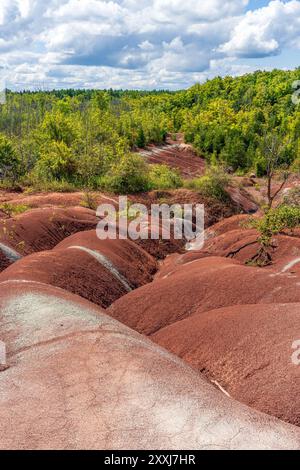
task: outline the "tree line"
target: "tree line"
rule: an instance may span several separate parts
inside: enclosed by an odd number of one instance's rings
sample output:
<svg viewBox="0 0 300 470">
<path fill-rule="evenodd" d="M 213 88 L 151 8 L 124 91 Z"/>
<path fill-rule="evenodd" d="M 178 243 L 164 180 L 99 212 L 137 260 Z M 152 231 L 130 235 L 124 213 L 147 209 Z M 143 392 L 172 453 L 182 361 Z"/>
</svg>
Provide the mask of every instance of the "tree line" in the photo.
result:
<svg viewBox="0 0 300 470">
<path fill-rule="evenodd" d="M 0 178 L 3 184 L 8 181 L 30 186 L 85 187 L 108 189 L 122 192 L 149 189 L 157 187 L 179 187 L 182 183 L 178 174 L 167 168 L 149 168 L 146 162 L 134 151 L 151 143 L 163 143 L 168 133 L 183 132 L 186 140 L 213 166 L 224 166 L 232 172 L 243 174 L 251 171 L 262 177 L 268 173 L 270 141 L 277 142 L 276 167 L 293 171 L 300 171 L 300 107 L 292 102 L 293 83 L 300 78 L 300 68 L 292 71 L 257 72 L 239 77 L 218 77 L 203 84 L 197 84 L 189 89 L 176 92 L 161 91 L 89 90 L 54 90 L 50 92 L 7 92 L 6 103 L 0 106 Z"/>
</svg>

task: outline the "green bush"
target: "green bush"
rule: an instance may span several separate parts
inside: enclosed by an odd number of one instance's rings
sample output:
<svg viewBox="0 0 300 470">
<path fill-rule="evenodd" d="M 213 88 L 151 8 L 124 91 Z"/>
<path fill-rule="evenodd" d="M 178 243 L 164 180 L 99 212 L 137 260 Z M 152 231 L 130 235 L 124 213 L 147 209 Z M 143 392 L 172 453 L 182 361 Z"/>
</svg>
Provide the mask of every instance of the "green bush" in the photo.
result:
<svg viewBox="0 0 300 470">
<path fill-rule="evenodd" d="M 254 223 L 255 227 L 257 228 L 261 235 L 261 239 L 263 242 L 268 244 L 273 236 L 279 233 L 285 229 L 290 230 L 300 226 L 300 207 L 295 207 L 283 205 L 277 208 L 272 209 L 266 213 L 262 219 L 260 219 Z"/>
<path fill-rule="evenodd" d="M 292 230 L 297 227 L 300 227 L 300 207 L 283 206 L 269 210 L 261 219 L 253 219 L 249 222 L 248 226 L 256 228 L 260 234 L 258 240 L 260 247 L 258 251 L 252 259 L 247 261 L 247 264 L 255 264 L 259 266 L 264 266 L 272 263 L 272 257 L 269 249 L 272 248 L 272 240 L 273 236 L 278 234 L 284 230 Z"/>
<path fill-rule="evenodd" d="M 42 140 L 53 140 L 57 142 L 64 142 L 68 147 L 79 137 L 78 120 L 75 115 L 66 115 L 59 110 L 55 111 L 49 112 L 45 115 L 41 128 L 41 136 Z"/>
<path fill-rule="evenodd" d="M 5 202 L 6 203 L 0 204 L 0 211 L 11 217 L 12 216 L 24 213 L 25 212 L 30 209 L 30 206 L 23 204 L 13 204 Z"/>
<path fill-rule="evenodd" d="M 79 190 L 79 187 L 73 183 L 63 180 L 59 181 L 54 179 L 52 180 L 42 180 L 38 178 L 36 174 L 31 174 L 30 178 L 27 178 L 26 183 L 27 188 L 26 191 L 27 194 L 31 194 L 37 192 L 60 192 L 65 193 L 77 191 Z"/>
<path fill-rule="evenodd" d="M 169 189 L 176 189 L 182 186 L 183 182 L 181 177 L 178 171 L 171 168 L 165 165 L 161 165 L 157 164 L 158 165 L 150 165 L 149 172 L 149 184 L 151 189 L 156 189 L 160 190 Z"/>
<path fill-rule="evenodd" d="M 39 159 L 34 169 L 34 173 L 43 180 L 50 181 L 53 179 L 60 181 L 67 180 L 71 180 L 76 174 L 77 167 L 75 158 L 70 148 L 63 142 L 52 141 L 50 144 L 41 151 Z"/>
<path fill-rule="evenodd" d="M 298 159 L 297 157 L 291 166 L 291 171 L 298 174 L 300 173 L 300 157 L 298 157 Z"/>
<path fill-rule="evenodd" d="M 190 189 L 198 191 L 205 196 L 214 198 L 224 202 L 228 199 L 228 195 L 226 189 L 230 181 L 229 176 L 224 172 L 222 168 L 214 167 L 210 167 L 206 172 L 205 176 L 200 177 L 187 182 L 185 186 Z"/>
<path fill-rule="evenodd" d="M 149 189 L 148 166 L 142 157 L 137 154 L 126 154 L 119 159 L 118 163 L 114 164 L 105 176 L 100 179 L 100 185 L 104 189 L 119 194 L 128 194 L 146 191 Z"/>
<path fill-rule="evenodd" d="M 16 181 L 19 175 L 20 161 L 11 141 L 6 137 L 0 134 L 0 179 Z"/>
</svg>

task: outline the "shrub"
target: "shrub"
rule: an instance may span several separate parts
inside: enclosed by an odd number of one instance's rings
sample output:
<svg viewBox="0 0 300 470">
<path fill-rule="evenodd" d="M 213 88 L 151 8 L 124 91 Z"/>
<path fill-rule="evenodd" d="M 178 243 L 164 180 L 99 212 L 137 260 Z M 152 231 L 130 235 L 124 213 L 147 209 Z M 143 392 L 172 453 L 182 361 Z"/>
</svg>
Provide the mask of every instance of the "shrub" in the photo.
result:
<svg viewBox="0 0 300 470">
<path fill-rule="evenodd" d="M 15 181 L 19 175 L 20 161 L 12 144 L 11 141 L 4 136 L 0 134 L 0 178 L 4 180 L 10 180 Z"/>
<path fill-rule="evenodd" d="M 41 136 L 42 140 L 46 139 L 51 141 L 62 142 L 69 146 L 79 137 L 78 122 L 75 115 L 70 116 L 65 114 L 59 110 L 46 113 L 44 120 L 41 127 Z"/>
<path fill-rule="evenodd" d="M 182 186 L 183 182 L 181 177 L 178 171 L 171 168 L 165 165 L 161 165 L 150 165 L 149 172 L 149 184 L 151 189 L 165 190 L 170 189 L 176 189 Z"/>
<path fill-rule="evenodd" d="M 127 194 L 145 191 L 149 190 L 148 170 L 148 166 L 142 157 L 136 154 L 127 154 L 122 156 L 118 162 L 114 164 L 105 176 L 100 179 L 100 185 L 107 190 L 119 194 Z"/>
<path fill-rule="evenodd" d="M 253 224 L 259 231 L 261 234 L 261 238 L 267 242 L 275 235 L 279 233 L 285 229 L 291 230 L 299 226 L 300 226 L 300 207 L 296 207 L 282 205 L 282 206 L 271 210 L 266 213 L 263 218 L 256 221 Z"/>
<path fill-rule="evenodd" d="M 72 179 L 75 176 L 77 167 L 75 158 L 70 148 L 63 142 L 58 142 L 52 141 L 49 145 L 41 151 L 40 157 L 35 167 L 34 171 L 38 177 L 44 180 L 50 180 L 55 179 L 59 181 Z"/>
<path fill-rule="evenodd" d="M 139 128 L 137 137 L 136 142 L 137 147 L 142 148 L 144 148 L 146 144 L 146 140 L 144 132 L 142 127 L 140 128 Z"/>
<path fill-rule="evenodd" d="M 89 190 L 85 190 L 87 191 L 84 191 L 83 197 L 80 203 L 81 206 L 92 210 L 96 210 L 98 206 L 96 198 Z"/>
<path fill-rule="evenodd" d="M 210 167 L 206 172 L 205 176 L 198 178 L 192 180 L 186 183 L 187 188 L 199 191 L 203 195 L 208 197 L 212 197 L 221 201 L 225 201 L 228 199 L 228 195 L 226 189 L 230 181 L 230 177 L 225 173 L 222 168 L 214 167 Z"/>
<path fill-rule="evenodd" d="M 39 179 L 36 174 L 31 174 L 30 178 L 26 179 L 26 184 L 27 188 L 25 192 L 28 194 L 33 194 L 33 193 L 42 191 L 49 192 L 73 192 L 78 190 L 78 187 L 73 183 L 63 180 L 59 181 L 54 179 L 48 181 Z"/>
<path fill-rule="evenodd" d="M 10 203 L 4 203 L 0 205 L 0 211 L 9 216 L 10 217 L 14 215 L 22 214 L 23 213 L 30 209 L 30 206 L 23 204 L 18 204 L 14 205 Z"/>
<path fill-rule="evenodd" d="M 284 230 L 292 230 L 295 228 L 300 226 L 300 207 L 295 207 L 283 205 L 277 208 L 269 210 L 262 219 L 252 219 L 248 225 L 259 230 L 260 235 L 258 240 L 260 244 L 259 252 L 247 263 L 254 263 L 260 266 L 271 264 L 272 258 L 269 250 L 272 246 L 272 239 L 274 235 L 278 234 Z"/>
<path fill-rule="evenodd" d="M 291 166 L 291 171 L 296 173 L 299 174 L 300 172 L 300 157 L 296 158 Z"/>
</svg>

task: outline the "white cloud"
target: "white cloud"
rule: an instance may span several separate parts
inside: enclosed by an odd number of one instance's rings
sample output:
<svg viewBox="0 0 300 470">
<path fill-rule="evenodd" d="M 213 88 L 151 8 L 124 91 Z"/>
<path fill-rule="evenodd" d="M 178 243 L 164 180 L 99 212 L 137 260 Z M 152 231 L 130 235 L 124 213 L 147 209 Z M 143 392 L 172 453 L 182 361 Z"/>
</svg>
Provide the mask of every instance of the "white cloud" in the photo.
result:
<svg viewBox="0 0 300 470">
<path fill-rule="evenodd" d="M 300 12 L 300 0 L 292 0 L 285 3 L 279 0 L 273 1 L 265 8 L 246 13 L 247 0 L 46 0 L 0 0 L 0 64 L 6 67 L 11 85 L 39 80 L 45 81 L 50 87 L 73 86 L 148 88 L 154 87 L 177 88 L 190 85 L 197 80 L 203 80 L 216 74 L 233 73 L 242 73 L 249 70 L 248 66 L 237 64 L 235 58 L 260 57 L 278 54 L 283 47 L 299 48 Z"/>
<path fill-rule="evenodd" d="M 283 47 L 298 46 L 298 42 L 300 33 L 300 2 L 295 0 L 286 3 L 276 0 L 271 2 L 268 6 L 252 12 L 248 12 L 244 17 L 242 17 L 234 29 L 231 37 L 229 41 L 220 46 L 219 50 L 229 55 L 241 57 L 261 57 L 278 54 Z"/>
</svg>

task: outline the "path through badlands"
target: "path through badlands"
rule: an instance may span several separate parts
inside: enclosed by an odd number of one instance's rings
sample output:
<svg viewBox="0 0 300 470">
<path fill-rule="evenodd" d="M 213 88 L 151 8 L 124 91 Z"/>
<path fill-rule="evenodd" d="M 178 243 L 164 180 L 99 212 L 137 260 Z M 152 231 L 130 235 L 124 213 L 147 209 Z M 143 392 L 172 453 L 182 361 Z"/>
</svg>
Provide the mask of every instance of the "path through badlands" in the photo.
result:
<svg viewBox="0 0 300 470">
<path fill-rule="evenodd" d="M 0 340 L 5 343 L 7 355 L 0 367 L 0 449 L 37 449 L 300 449 L 300 367 L 292 362 L 292 344 L 300 337 L 300 232 L 279 235 L 274 241 L 273 265 L 264 269 L 244 265 L 257 248 L 255 231 L 244 228 L 246 218 L 233 198 L 231 207 L 210 204 L 207 200 L 206 241 L 203 250 L 187 252 L 178 240 L 163 241 L 98 240 L 95 229 L 98 221 L 94 211 L 78 206 L 78 195 L 59 195 L 39 196 L 27 196 L 27 202 L 36 207 L 16 217 L 0 219 Z M 182 190 L 163 194 L 171 202 L 185 202 L 196 195 Z M 161 196 L 154 192 L 139 198 L 151 203 Z M 106 201 L 110 196 L 98 195 L 98 201 Z"/>
</svg>

